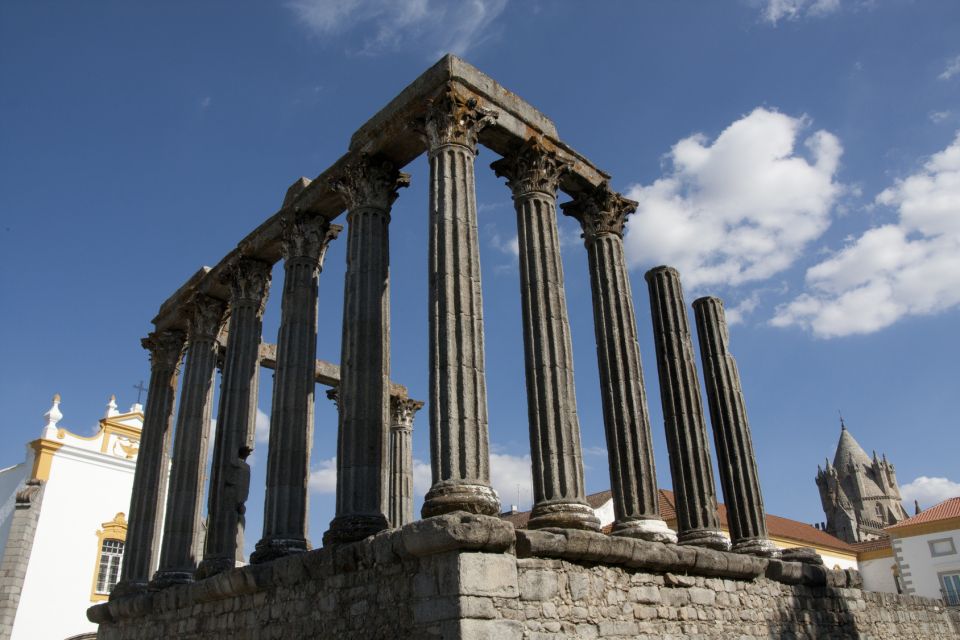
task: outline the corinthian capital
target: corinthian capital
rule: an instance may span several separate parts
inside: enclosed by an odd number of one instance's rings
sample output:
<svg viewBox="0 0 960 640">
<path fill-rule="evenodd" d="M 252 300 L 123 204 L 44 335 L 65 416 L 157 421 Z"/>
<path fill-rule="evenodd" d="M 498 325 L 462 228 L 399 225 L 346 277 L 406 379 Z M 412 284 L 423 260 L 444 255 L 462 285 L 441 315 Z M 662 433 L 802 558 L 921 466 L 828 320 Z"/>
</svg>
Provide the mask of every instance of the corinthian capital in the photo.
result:
<svg viewBox="0 0 960 640">
<path fill-rule="evenodd" d="M 231 286 L 231 305 L 236 306 L 245 305 L 256 306 L 259 314 L 263 313 L 270 286 L 272 265 L 266 262 L 251 258 L 241 258 L 226 275 L 224 279 Z"/>
<path fill-rule="evenodd" d="M 226 303 L 223 301 L 204 294 L 196 294 L 191 302 L 189 326 L 189 337 L 191 341 L 204 340 L 215 340 L 221 329 L 225 320 Z"/>
<path fill-rule="evenodd" d="M 301 212 L 293 212 L 281 219 L 282 237 L 282 253 L 285 261 L 301 258 L 316 261 L 318 265 L 322 264 L 328 244 L 338 236 L 343 226 L 331 224 L 327 218 L 318 215 Z"/>
<path fill-rule="evenodd" d="M 561 157 L 554 151 L 547 149 L 538 138 L 530 138 L 514 153 L 492 163 L 491 167 L 499 177 L 505 177 L 515 197 L 520 197 L 535 192 L 540 192 L 555 195 L 562 175 L 569 169 L 571 163 Z"/>
<path fill-rule="evenodd" d="M 573 217 L 579 221 L 583 230 L 583 238 L 588 241 L 607 234 L 613 234 L 622 238 L 624 225 L 628 216 L 637 210 L 637 202 L 628 199 L 610 189 L 608 183 L 604 182 L 591 191 L 579 194 L 574 200 L 561 205 L 564 214 Z"/>
<path fill-rule="evenodd" d="M 182 331 L 174 329 L 169 329 L 158 332 L 152 332 L 146 337 L 141 340 L 142 347 L 150 352 L 151 368 L 156 369 L 160 368 L 167 369 L 175 369 L 179 364 L 183 354 L 186 338 L 186 334 Z"/>
<path fill-rule="evenodd" d="M 424 406 L 424 402 L 406 398 L 393 396 L 390 401 L 391 413 L 391 423 L 393 428 L 412 429 L 415 414 Z"/>
<path fill-rule="evenodd" d="M 364 154 L 359 160 L 348 165 L 339 177 L 330 182 L 331 188 L 342 195 L 346 201 L 349 210 L 369 207 L 387 211 L 398 196 L 397 189 L 409 186 L 410 182 L 409 174 L 399 172 L 392 162 L 384 159 L 372 158 Z"/>
<path fill-rule="evenodd" d="M 448 84 L 443 93 L 429 101 L 423 128 L 430 152 L 443 145 L 454 144 L 465 146 L 476 152 L 478 134 L 485 127 L 494 121 L 498 114 L 491 110 L 481 107 L 476 97 L 461 95 L 454 90 L 453 86 Z"/>
</svg>

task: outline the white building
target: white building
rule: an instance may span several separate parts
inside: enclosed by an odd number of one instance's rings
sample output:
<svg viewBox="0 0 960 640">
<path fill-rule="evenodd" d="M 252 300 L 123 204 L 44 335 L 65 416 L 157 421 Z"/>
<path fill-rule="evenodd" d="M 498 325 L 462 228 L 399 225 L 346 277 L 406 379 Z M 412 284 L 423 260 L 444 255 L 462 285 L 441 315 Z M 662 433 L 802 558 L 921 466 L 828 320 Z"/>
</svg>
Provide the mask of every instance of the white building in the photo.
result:
<svg viewBox="0 0 960 640">
<path fill-rule="evenodd" d="M 948 606 L 960 606 L 960 497 L 952 497 L 910 518 L 885 529 L 889 536 L 905 593 L 935 598 L 943 598 Z"/>
<path fill-rule="evenodd" d="M 0 548 L 3 552 L 0 568 L 0 640 L 61 640 L 96 633 L 96 626 L 86 619 L 86 608 L 106 599 L 118 577 L 126 531 L 126 521 L 143 418 L 142 407 L 135 403 L 127 413 L 119 413 L 112 397 L 95 435 L 84 437 L 61 427 L 60 397 L 56 395 L 39 438 L 27 444 L 25 461 L 0 471 Z"/>
</svg>

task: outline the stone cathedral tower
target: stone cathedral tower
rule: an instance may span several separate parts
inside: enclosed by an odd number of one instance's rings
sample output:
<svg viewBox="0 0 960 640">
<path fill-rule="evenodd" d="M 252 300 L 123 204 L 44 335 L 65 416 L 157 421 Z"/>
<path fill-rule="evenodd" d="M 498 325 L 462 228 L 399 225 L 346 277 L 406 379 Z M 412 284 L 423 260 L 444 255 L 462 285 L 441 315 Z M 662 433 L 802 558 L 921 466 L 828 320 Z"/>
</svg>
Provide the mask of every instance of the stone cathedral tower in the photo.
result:
<svg viewBox="0 0 960 640">
<path fill-rule="evenodd" d="M 908 517 L 901 504 L 901 495 L 896 479 L 894 465 L 887 461 L 885 454 L 879 460 L 875 451 L 871 459 L 847 429 L 841 417 L 841 432 L 833 463 L 826 461 L 826 469 L 819 466 L 816 480 L 826 518 L 826 532 L 850 543 L 873 539 L 882 535 L 882 529 Z"/>
</svg>

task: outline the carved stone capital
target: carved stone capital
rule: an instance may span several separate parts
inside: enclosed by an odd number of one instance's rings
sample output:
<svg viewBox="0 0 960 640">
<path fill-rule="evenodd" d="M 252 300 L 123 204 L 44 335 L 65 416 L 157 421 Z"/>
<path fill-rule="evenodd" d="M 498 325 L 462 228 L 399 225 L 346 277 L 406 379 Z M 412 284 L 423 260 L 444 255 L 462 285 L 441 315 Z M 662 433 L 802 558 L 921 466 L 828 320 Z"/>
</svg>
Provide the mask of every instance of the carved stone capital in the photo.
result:
<svg viewBox="0 0 960 640">
<path fill-rule="evenodd" d="M 328 399 L 334 403 L 338 411 L 340 410 L 340 396 L 338 387 L 333 387 L 326 390 L 326 395 Z"/>
<path fill-rule="evenodd" d="M 189 335 L 190 341 L 206 340 L 211 341 L 215 340 L 223 326 L 225 320 L 226 302 L 204 294 L 196 294 L 190 304 Z"/>
<path fill-rule="evenodd" d="M 555 196 L 561 176 L 570 168 L 570 162 L 559 157 L 557 153 L 546 148 L 538 138 L 531 138 L 514 153 L 492 163 L 491 167 L 497 176 L 506 178 L 515 198 L 521 197 L 534 192 L 540 192 Z"/>
<path fill-rule="evenodd" d="M 390 401 L 391 417 L 391 422 L 392 428 L 412 429 L 415 414 L 425 405 L 422 401 L 415 400 L 408 398 L 404 398 L 393 396 Z"/>
<path fill-rule="evenodd" d="M 603 183 L 590 192 L 581 193 L 574 200 L 560 205 L 563 213 L 576 219 L 580 222 L 583 232 L 582 237 L 588 241 L 604 235 L 611 234 L 616 235 L 622 238 L 624 225 L 628 216 L 636 211 L 638 202 L 628 199 L 610 189 L 608 183 Z"/>
<path fill-rule="evenodd" d="M 479 132 L 497 118 L 498 114 L 494 111 L 481 107 L 476 97 L 460 95 L 451 85 L 447 85 L 443 93 L 429 101 L 422 129 L 431 152 L 444 145 L 455 144 L 462 145 L 476 152 Z"/>
<path fill-rule="evenodd" d="M 282 239 L 282 253 L 285 261 L 296 259 L 307 259 L 322 263 L 328 244 L 337 237 L 343 226 L 331 224 L 327 218 L 313 214 L 298 212 L 293 212 L 281 219 Z"/>
<path fill-rule="evenodd" d="M 410 175 L 397 170 L 393 163 L 387 160 L 364 155 L 360 160 L 347 166 L 339 177 L 330 181 L 331 188 L 342 195 L 346 201 L 349 210 L 364 208 L 374 208 L 387 211 L 398 196 L 397 190 L 410 185 Z"/>
<path fill-rule="evenodd" d="M 174 369 L 178 367 L 182 357 L 186 340 L 185 332 L 174 329 L 169 329 L 158 332 L 152 332 L 146 337 L 141 340 L 142 347 L 150 352 L 151 368 L 155 368 Z"/>
<path fill-rule="evenodd" d="M 231 304 L 235 306 L 246 305 L 257 306 L 259 315 L 263 314 L 271 281 L 272 264 L 252 258 L 241 258 L 225 276 L 231 288 Z"/>
</svg>

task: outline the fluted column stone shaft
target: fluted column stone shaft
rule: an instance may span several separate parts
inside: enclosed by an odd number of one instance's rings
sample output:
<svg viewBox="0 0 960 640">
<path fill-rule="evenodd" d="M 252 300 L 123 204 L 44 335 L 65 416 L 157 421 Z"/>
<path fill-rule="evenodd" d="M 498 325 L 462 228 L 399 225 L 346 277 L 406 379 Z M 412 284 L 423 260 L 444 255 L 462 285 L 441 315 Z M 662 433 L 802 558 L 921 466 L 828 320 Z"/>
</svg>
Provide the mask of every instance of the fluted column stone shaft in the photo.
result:
<svg viewBox="0 0 960 640">
<path fill-rule="evenodd" d="M 599 530 L 599 522 L 585 498 L 581 442 L 575 395 L 571 339 L 565 298 L 563 274 L 556 218 L 556 193 L 561 175 L 568 165 L 534 139 L 527 143 L 513 155 L 494 162 L 491 166 L 499 176 L 505 176 L 512 191 L 517 216 L 525 366 L 531 453 L 533 473 L 534 505 L 529 522 L 529 528 L 562 527 Z"/>
<path fill-rule="evenodd" d="M 342 229 L 321 216 L 297 212 L 283 219 L 282 251 L 284 260 L 284 285 L 281 304 L 281 319 L 277 343 L 277 360 L 274 378 L 267 462 L 267 478 L 265 495 L 263 535 L 251 557 L 251 562 L 258 563 L 308 549 L 307 533 L 309 460 L 313 436 L 317 326 L 318 281 L 327 247 Z"/>
<path fill-rule="evenodd" d="M 429 289 L 430 427 L 432 486 L 425 499 L 421 515 L 428 517 L 459 510 L 488 515 L 499 514 L 500 501 L 490 485 L 488 415 L 484 358 L 484 335 L 474 170 L 478 132 L 496 116 L 479 106 L 474 98 L 465 99 L 449 88 L 430 103 L 424 126 L 430 166 L 429 257 Z"/>
<path fill-rule="evenodd" d="M 645 275 L 649 289 L 662 404 L 678 522 L 678 543 L 726 549 L 730 546 L 720 532 L 715 486 L 690 332 L 679 275 L 674 268 L 662 266 L 650 270 Z"/>
<path fill-rule="evenodd" d="M 612 534 L 665 542 L 676 542 L 676 537 L 660 516 L 658 491 L 647 402 L 638 342 L 633 297 L 623 249 L 623 229 L 627 216 L 636 210 L 636 203 L 613 192 L 604 184 L 561 206 L 563 211 L 580 222 L 588 257 L 604 423 L 615 518 Z"/>
<path fill-rule="evenodd" d="M 398 188 L 409 185 L 409 176 L 398 172 L 391 163 L 365 157 L 348 167 L 332 185 L 333 189 L 342 194 L 348 205 L 347 264 L 345 279 L 339 396 L 339 418 L 337 464 L 336 514 L 324 536 L 324 544 L 352 542 L 374 534 L 388 527 L 390 397 L 389 234 L 390 208 Z"/>
<path fill-rule="evenodd" d="M 250 468 L 246 460 L 253 449 L 259 382 L 259 348 L 262 336 L 262 320 L 270 283 L 272 264 L 243 257 L 231 271 L 227 280 L 231 288 L 229 327 L 221 383 L 220 398 L 208 496 L 208 522 L 203 559 L 197 573 L 198 577 L 206 577 L 235 567 L 238 560 L 242 560 L 246 502 L 249 490 Z"/>
<path fill-rule="evenodd" d="M 201 525 L 202 499 L 206 476 L 207 455 L 212 413 L 212 403 L 219 347 L 217 337 L 224 323 L 226 306 L 224 301 L 199 293 L 193 300 L 188 332 L 188 347 L 174 445 L 159 567 L 152 582 L 159 587 L 192 581 L 198 560 L 196 554 Z"/>
<path fill-rule="evenodd" d="M 178 375 L 187 335 L 177 329 L 152 333 L 142 341 L 142 346 L 150 352 L 151 372 L 131 497 L 126 538 L 120 580 L 110 597 L 117 597 L 144 589 L 150 579 L 158 554 L 165 496 L 168 482 L 169 452 Z"/>
<path fill-rule="evenodd" d="M 728 347 L 729 337 L 722 300 L 714 297 L 702 297 L 693 302 L 695 314 L 707 396 L 719 467 L 719 473 L 727 510 L 728 523 L 734 551 L 769 556 L 775 552 L 775 547 L 768 539 L 763 501 L 750 429 L 737 364 Z"/>
<path fill-rule="evenodd" d="M 413 469 L 412 436 L 414 416 L 423 406 L 423 402 L 407 398 L 391 397 L 391 404 L 389 508 L 388 515 L 391 527 L 398 528 L 413 521 Z"/>
</svg>

